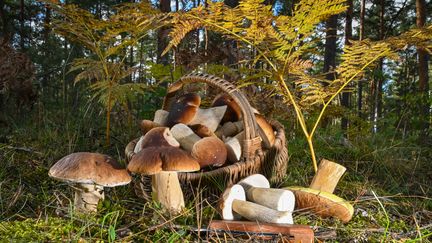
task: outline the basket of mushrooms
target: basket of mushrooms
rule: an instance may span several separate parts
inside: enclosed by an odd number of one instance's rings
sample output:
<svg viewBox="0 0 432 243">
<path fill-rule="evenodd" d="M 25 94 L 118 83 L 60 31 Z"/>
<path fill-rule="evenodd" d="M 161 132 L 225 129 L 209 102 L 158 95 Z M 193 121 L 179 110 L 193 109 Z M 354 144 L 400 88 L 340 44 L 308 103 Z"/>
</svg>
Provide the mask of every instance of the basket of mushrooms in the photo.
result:
<svg viewBox="0 0 432 243">
<path fill-rule="evenodd" d="M 272 183 L 278 183 L 286 173 L 288 157 L 283 126 L 279 123 L 260 115 L 249 103 L 241 91 L 228 81 L 211 75 L 203 74 L 188 74 L 169 86 L 162 109 L 155 112 L 154 120 L 143 120 L 140 124 L 142 136 L 130 142 L 126 147 L 125 151 L 128 162 L 127 169 L 132 173 L 140 176 L 140 180 L 136 185 L 140 196 L 150 199 L 150 194 L 163 204 L 168 201 L 171 208 L 180 208 L 183 203 L 183 192 L 187 199 L 200 192 L 205 199 L 221 193 L 226 187 L 234 184 L 247 176 L 258 173 L 263 174 Z M 210 105 L 201 105 L 201 97 L 196 93 L 190 93 L 184 92 L 186 84 L 206 83 L 211 89 L 218 89 L 222 92 L 214 98 Z"/>
</svg>

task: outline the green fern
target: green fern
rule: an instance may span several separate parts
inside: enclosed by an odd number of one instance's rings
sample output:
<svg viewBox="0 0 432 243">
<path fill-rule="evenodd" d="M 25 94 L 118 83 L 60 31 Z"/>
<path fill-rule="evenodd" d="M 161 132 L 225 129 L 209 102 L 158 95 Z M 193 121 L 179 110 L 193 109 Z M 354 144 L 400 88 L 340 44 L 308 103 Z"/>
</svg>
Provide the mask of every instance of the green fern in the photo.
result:
<svg viewBox="0 0 432 243">
<path fill-rule="evenodd" d="M 128 67 L 124 64 L 125 58 L 125 49 L 136 44 L 142 38 L 148 34 L 149 30 L 156 29 L 163 25 L 164 17 L 147 2 L 135 4 L 128 4 L 120 6 L 116 9 L 116 13 L 108 19 L 102 19 L 96 18 L 93 14 L 74 5 L 66 5 L 51 3 L 52 8 L 57 11 L 60 17 L 53 21 L 53 28 L 56 33 L 64 36 L 70 40 L 80 43 L 92 53 L 86 58 L 76 59 L 72 64 L 70 71 L 79 71 L 75 78 L 75 82 L 86 81 L 90 82 L 89 88 L 93 93 L 92 98 L 102 104 L 106 111 L 106 139 L 108 145 L 110 142 L 110 115 L 113 108 L 118 105 L 128 111 L 127 102 L 131 97 L 144 92 L 147 87 L 145 84 L 135 83 L 124 83 L 125 79 L 134 73 L 135 68 Z"/>
<path fill-rule="evenodd" d="M 265 86 L 282 94 L 293 107 L 303 132 L 307 139 L 311 153 L 314 169 L 317 170 L 317 164 L 312 140 L 319 123 L 328 106 L 330 105 L 337 95 L 344 91 L 349 83 L 358 78 L 380 58 L 397 58 L 397 51 L 412 45 L 431 51 L 432 27 L 411 30 L 398 37 L 394 37 L 378 42 L 369 41 L 355 42 L 345 47 L 342 62 L 334 71 L 336 79 L 331 81 L 315 76 L 310 75 L 309 70 L 313 67 L 312 63 L 301 59 L 305 54 L 316 53 L 314 43 L 310 40 L 318 24 L 330 16 L 341 13 L 346 10 L 345 0 L 301 0 L 294 6 L 294 10 L 291 16 L 274 15 L 270 6 L 263 4 L 263 0 L 242 0 L 237 7 L 231 8 L 220 2 L 209 2 L 207 8 L 201 6 L 186 12 L 171 14 L 171 23 L 173 27 L 170 33 L 171 41 L 164 53 L 175 47 L 180 43 L 187 33 L 195 29 L 204 28 L 223 34 L 226 38 L 236 40 L 248 47 L 258 51 L 251 63 L 265 62 L 267 69 L 263 71 L 267 78 L 271 78 L 276 82 L 268 82 L 259 86 Z M 320 107 L 321 111 L 311 127 L 307 125 L 305 113 L 312 107 Z"/>
</svg>

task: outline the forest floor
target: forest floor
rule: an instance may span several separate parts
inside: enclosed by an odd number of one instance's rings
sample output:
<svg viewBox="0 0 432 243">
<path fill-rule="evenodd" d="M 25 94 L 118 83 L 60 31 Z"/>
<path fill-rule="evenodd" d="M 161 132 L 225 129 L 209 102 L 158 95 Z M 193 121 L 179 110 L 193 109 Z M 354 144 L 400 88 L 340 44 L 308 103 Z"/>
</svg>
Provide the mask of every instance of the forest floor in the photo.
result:
<svg viewBox="0 0 432 243">
<path fill-rule="evenodd" d="M 239 241 L 228 236 L 217 238 L 197 234 L 192 229 L 198 226 L 204 227 L 213 218 L 219 217 L 212 206 L 206 201 L 196 204 L 190 203 L 183 214 L 175 218 L 164 217 L 158 204 L 143 201 L 134 194 L 133 184 L 106 190 L 106 200 L 100 203 L 97 215 L 73 213 L 70 206 L 73 199 L 73 193 L 70 187 L 48 177 L 49 167 L 62 157 L 76 151 L 87 151 L 107 153 L 125 164 L 124 147 L 131 139 L 138 136 L 138 130 L 121 122 L 128 119 L 120 114 L 113 121 L 111 147 L 104 147 L 104 123 L 99 111 L 95 108 L 73 111 L 39 106 L 32 112 L 1 117 L 0 130 L 0 242 L 45 242 L 49 241 L 110 242 L 121 241 L 168 242 L 209 240 L 214 241 Z M 396 139 L 391 135 L 359 135 L 346 142 L 337 130 L 330 127 L 316 137 L 316 147 L 319 157 L 336 161 L 347 167 L 347 172 L 341 180 L 335 193 L 354 204 L 355 212 L 353 219 L 346 225 L 335 219 L 322 219 L 310 214 L 295 212 L 295 223 L 313 226 L 317 239 L 330 242 L 405 241 L 409 242 L 418 241 L 428 242 L 432 237 L 432 175 L 430 162 L 432 152 L 429 146 L 420 143 L 415 139 Z M 313 175 L 306 144 L 302 138 L 292 139 L 288 133 L 288 143 L 290 156 L 288 172 L 284 182 L 278 186 L 308 185 Z"/>
</svg>

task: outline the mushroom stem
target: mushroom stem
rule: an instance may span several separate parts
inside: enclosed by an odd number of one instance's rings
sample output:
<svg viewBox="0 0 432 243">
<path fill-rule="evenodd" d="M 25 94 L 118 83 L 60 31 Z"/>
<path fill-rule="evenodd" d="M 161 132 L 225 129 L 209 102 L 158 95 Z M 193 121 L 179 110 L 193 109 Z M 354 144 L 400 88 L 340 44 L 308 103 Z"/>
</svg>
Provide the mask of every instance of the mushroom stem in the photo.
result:
<svg viewBox="0 0 432 243">
<path fill-rule="evenodd" d="M 238 133 L 235 137 L 227 139 L 227 140 L 225 143 L 225 144 L 227 151 L 227 155 L 228 161 L 233 163 L 239 161 L 241 157 L 242 151 L 242 142 L 240 142 L 244 140 L 244 132 Z"/>
<path fill-rule="evenodd" d="M 187 126 L 181 123 L 174 125 L 170 130 L 176 140 L 179 142 L 181 147 L 185 150 L 189 152 L 191 152 L 194 144 L 200 140 L 201 138 L 193 132 L 193 130 Z"/>
<path fill-rule="evenodd" d="M 201 124 L 206 126 L 213 132 L 216 130 L 223 117 L 225 112 L 227 108 L 227 106 L 217 106 L 219 107 L 214 107 L 206 109 L 198 109 L 198 110 L 192 121 L 187 125 L 190 125 Z"/>
<path fill-rule="evenodd" d="M 239 121 L 235 122 L 225 122 L 223 126 L 216 130 L 215 135 L 221 138 L 224 136 L 227 137 L 232 136 L 235 134 L 240 133 L 243 129 L 243 121 Z"/>
<path fill-rule="evenodd" d="M 92 184 L 80 184 L 75 188 L 75 192 L 74 205 L 76 209 L 77 210 L 87 212 L 95 212 L 97 211 L 97 207 L 99 200 L 103 200 L 104 198 L 104 194 L 103 187 L 101 186 L 96 185 Z"/>
<path fill-rule="evenodd" d="M 155 113 L 154 117 L 153 122 L 160 124 L 160 126 L 165 126 L 167 122 L 167 117 L 168 119 L 169 112 L 165 110 L 157 110 Z"/>
<path fill-rule="evenodd" d="M 334 162 L 324 159 L 320 163 L 318 170 L 313 179 L 311 185 L 310 183 L 310 188 L 317 190 L 324 191 L 329 193 L 333 193 L 341 177 L 347 169 L 343 166 Z"/>
<path fill-rule="evenodd" d="M 248 189 L 245 189 L 246 193 L 247 200 L 251 201 L 275 210 L 293 212 L 295 204 L 295 196 L 291 191 L 282 189 L 268 188 L 262 188 L 252 187 Z"/>
<path fill-rule="evenodd" d="M 185 207 L 184 198 L 180 184 L 178 179 L 177 172 L 161 172 L 152 176 L 152 188 L 154 200 L 160 202 L 162 206 L 166 209 L 173 215 L 179 214 L 184 207 Z"/>
<path fill-rule="evenodd" d="M 292 212 L 282 212 L 271 209 L 251 202 L 234 199 L 232 205 L 232 210 L 247 219 L 252 221 L 256 221 L 268 223 L 274 223 L 293 224 Z"/>
</svg>

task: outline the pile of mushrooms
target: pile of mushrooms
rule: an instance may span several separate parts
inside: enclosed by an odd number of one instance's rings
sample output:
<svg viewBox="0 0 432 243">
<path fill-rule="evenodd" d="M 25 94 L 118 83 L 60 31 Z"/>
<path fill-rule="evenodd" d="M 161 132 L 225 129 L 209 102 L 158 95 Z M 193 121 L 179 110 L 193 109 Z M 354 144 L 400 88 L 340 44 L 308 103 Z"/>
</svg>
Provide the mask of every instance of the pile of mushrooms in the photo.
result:
<svg viewBox="0 0 432 243">
<path fill-rule="evenodd" d="M 254 174 L 242 180 L 237 184 L 225 190 L 219 201 L 219 208 L 223 219 L 228 220 L 236 220 L 243 217 L 251 221 L 256 221 L 264 223 L 294 224 L 292 214 L 294 210 L 295 200 L 294 194 L 288 190 L 271 188 L 268 180 L 262 174 Z"/>
<path fill-rule="evenodd" d="M 143 175 L 152 175 L 152 184 L 153 198 L 172 214 L 177 214 L 184 206 L 184 199 L 176 173 L 181 171 L 186 172 L 211 169 L 240 161 L 242 153 L 242 141 L 244 137 L 242 115 L 240 107 L 226 94 L 219 95 L 213 100 L 209 108 L 200 108 L 201 98 L 197 93 L 187 93 L 178 97 L 167 110 L 157 110 L 153 120 L 144 120 L 140 122 L 142 135 L 133 149 L 134 154 L 127 168 L 130 172 Z M 261 115 L 255 114 L 260 131 L 265 135 L 262 146 L 271 147 L 275 139 L 274 129 Z M 175 170 L 166 164 L 170 164 L 171 156 L 176 159 L 178 164 Z"/>
<path fill-rule="evenodd" d="M 345 200 L 333 194 L 339 180 L 344 173 L 346 168 L 334 162 L 323 159 L 309 188 L 293 186 L 280 189 L 275 189 L 271 188 L 267 179 L 262 175 L 258 174 L 252 175 L 242 180 L 237 184 L 225 190 L 220 199 L 219 208 L 223 219 L 228 220 L 237 220 L 243 217 L 251 221 L 256 221 L 266 223 L 276 223 L 293 224 L 293 219 L 292 214 L 295 209 L 301 211 L 309 211 L 323 218 L 330 217 L 334 217 L 339 219 L 345 223 L 351 220 L 354 212 L 353 206 Z"/>
</svg>

